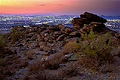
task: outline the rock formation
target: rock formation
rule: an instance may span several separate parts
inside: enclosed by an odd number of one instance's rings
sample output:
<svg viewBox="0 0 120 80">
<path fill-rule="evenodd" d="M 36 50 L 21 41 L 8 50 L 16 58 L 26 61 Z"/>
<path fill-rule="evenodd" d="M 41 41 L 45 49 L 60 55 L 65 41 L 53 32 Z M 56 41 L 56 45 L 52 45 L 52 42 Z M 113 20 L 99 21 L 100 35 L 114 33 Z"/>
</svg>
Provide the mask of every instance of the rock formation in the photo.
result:
<svg viewBox="0 0 120 80">
<path fill-rule="evenodd" d="M 57 51 L 60 51 L 65 44 L 71 41 L 78 40 L 81 36 L 81 34 L 83 34 L 87 32 L 88 34 L 92 28 L 93 30 L 94 31 L 99 33 L 103 33 L 110 32 L 118 38 L 119 38 L 120 35 L 118 34 L 116 34 L 116 32 L 111 30 L 107 28 L 104 24 L 106 21 L 106 19 L 104 19 L 96 15 L 91 13 L 85 12 L 85 13 L 80 15 L 80 18 L 74 18 L 72 21 L 74 27 L 65 27 L 64 25 L 60 24 L 56 26 L 43 24 L 44 25 L 31 25 L 30 28 L 26 28 L 22 26 L 14 26 L 12 27 L 13 31 L 17 32 L 21 31 L 24 35 L 24 37 L 20 36 L 19 38 L 21 39 L 18 40 L 16 39 L 14 46 L 21 47 L 22 45 L 23 49 L 24 50 L 31 49 L 35 49 L 37 47 L 41 48 L 40 49 L 40 50 L 53 49 Z M 12 38 L 10 33 L 9 35 L 8 33 L 6 41 L 11 42 Z M 11 33 L 14 34 L 14 33 L 15 32 Z M 19 54 L 19 49 L 18 52 Z M 13 48 L 12 50 L 14 50 Z"/>
<path fill-rule="evenodd" d="M 37 47 L 40 47 L 41 50 L 52 49 L 56 49 L 54 50 L 58 51 L 67 43 L 71 41 L 78 40 L 79 37 L 80 39 L 81 34 L 83 34 L 87 32 L 88 34 L 92 28 L 94 32 L 95 31 L 99 33 L 103 33 L 110 32 L 114 34 L 118 39 L 119 37 L 119 35 L 115 32 L 107 28 L 104 24 L 106 21 L 106 19 L 104 19 L 96 15 L 91 13 L 85 12 L 85 13 L 80 15 L 80 18 L 74 18 L 72 21 L 74 27 L 65 27 L 64 25 L 60 24 L 56 26 L 43 24 L 44 25 L 31 25 L 30 28 L 26 28 L 22 26 L 14 26 L 12 27 L 13 31 L 19 32 L 20 31 L 24 34 L 24 38 L 23 39 L 19 39 L 19 40 L 14 42 L 18 44 L 13 45 L 16 46 L 24 46 L 24 49 L 33 49 Z M 11 39 L 11 35 L 10 37 L 11 34 L 10 33 L 7 37 L 7 39 L 10 43 Z"/>
<path fill-rule="evenodd" d="M 103 32 L 110 32 L 111 30 L 107 28 L 104 24 L 106 21 L 107 23 L 107 20 L 100 17 L 96 15 L 91 13 L 85 12 L 85 13 L 80 15 L 80 18 L 74 18 L 72 21 L 74 27 L 80 29 L 82 31 L 86 31 L 88 34 L 92 28 L 94 30 L 92 31 L 100 32 L 98 33 Z M 114 33 L 116 32 L 111 31 Z"/>
</svg>

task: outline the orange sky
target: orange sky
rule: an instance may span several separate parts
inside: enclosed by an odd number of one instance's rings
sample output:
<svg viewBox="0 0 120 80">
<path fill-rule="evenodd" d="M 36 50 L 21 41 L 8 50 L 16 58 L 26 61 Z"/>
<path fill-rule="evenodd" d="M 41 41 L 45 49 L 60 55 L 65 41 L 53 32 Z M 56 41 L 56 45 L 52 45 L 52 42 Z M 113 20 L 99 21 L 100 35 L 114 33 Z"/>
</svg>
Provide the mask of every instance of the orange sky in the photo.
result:
<svg viewBox="0 0 120 80">
<path fill-rule="evenodd" d="M 66 1 L 68 0 L 64 1 L 65 0 L 0 0 L 0 12 L 3 13 L 34 13 L 38 12 L 45 13 L 55 11 L 59 9 L 59 10 L 62 9 L 63 4 L 67 5 Z"/>
<path fill-rule="evenodd" d="M 109 0 L 0 0 L 0 13 L 46 13 L 63 14 L 78 14 L 82 13 L 86 11 L 102 14 L 119 14 L 120 12 L 120 8 L 119 10 L 120 4 L 119 6 L 120 2 L 119 0 L 113 0 L 115 1 Z"/>
</svg>

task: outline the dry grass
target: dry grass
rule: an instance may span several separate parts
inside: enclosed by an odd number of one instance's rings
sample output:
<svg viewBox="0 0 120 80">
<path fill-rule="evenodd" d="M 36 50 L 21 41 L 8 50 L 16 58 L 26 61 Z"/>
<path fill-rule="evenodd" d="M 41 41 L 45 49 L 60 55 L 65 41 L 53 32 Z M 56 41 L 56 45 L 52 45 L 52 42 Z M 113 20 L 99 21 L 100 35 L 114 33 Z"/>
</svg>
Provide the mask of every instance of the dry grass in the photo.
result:
<svg viewBox="0 0 120 80">
<path fill-rule="evenodd" d="M 29 54 L 27 51 L 23 51 L 24 56 L 28 59 L 32 60 L 33 58 L 33 54 L 34 56 L 33 50 L 29 50 Z"/>
<path fill-rule="evenodd" d="M 71 48 L 74 44 L 74 42 L 70 42 L 66 44 L 65 44 L 62 50 L 62 53 L 65 55 L 71 53 Z"/>
<path fill-rule="evenodd" d="M 81 36 L 82 39 L 79 40 L 79 43 L 75 42 L 74 43 L 74 44 L 71 48 L 71 50 L 74 54 L 76 57 L 76 58 L 80 59 L 80 64 L 84 66 L 96 69 L 99 68 L 97 67 L 103 65 L 107 63 L 111 63 L 113 60 L 113 55 L 115 54 L 111 53 L 112 48 L 113 50 L 112 40 L 113 42 L 111 35 L 112 34 L 107 33 L 103 35 L 100 35 L 96 34 L 92 31 L 91 30 L 90 34 L 86 34 Z"/>
<path fill-rule="evenodd" d="M 61 53 L 54 53 L 56 54 L 52 55 L 49 62 L 51 66 L 50 69 L 55 69 L 59 68 L 59 64 L 64 62 L 67 61 L 63 54 Z"/>
<path fill-rule="evenodd" d="M 71 77 L 79 75 L 79 74 L 77 67 L 79 66 L 73 63 L 68 63 L 65 68 L 64 67 L 62 71 L 64 72 L 62 74 L 67 77 Z"/>
<path fill-rule="evenodd" d="M 44 70 L 48 68 L 49 63 L 48 62 L 44 62 L 38 61 L 34 63 L 33 63 L 28 66 L 29 70 L 30 73 L 35 74 L 39 73 L 39 72 Z"/>
<path fill-rule="evenodd" d="M 10 76 L 14 75 L 17 69 L 20 69 L 24 67 L 28 66 L 28 64 L 25 60 L 21 60 L 19 56 L 17 55 L 10 55 L 12 56 L 4 60 L 4 62 L 1 66 L 0 64 L 0 80 L 7 80 L 7 77 Z"/>
<path fill-rule="evenodd" d="M 57 77 L 53 76 L 53 77 L 47 74 L 50 74 L 48 73 L 44 73 L 44 71 L 49 70 L 51 71 L 58 70 L 59 66 L 60 68 L 59 64 L 64 62 L 65 60 L 65 58 L 63 54 L 61 53 L 58 53 L 54 54 L 48 59 L 44 61 L 38 61 L 29 65 L 28 70 L 29 68 L 28 73 L 25 77 L 25 80 L 27 79 L 31 80 L 33 79 L 37 80 L 35 79 L 39 78 L 39 80 L 63 80 L 59 77 Z M 58 75 L 62 75 L 62 73 L 58 72 Z M 32 74 L 32 78 L 31 76 Z"/>
<path fill-rule="evenodd" d="M 117 53 L 118 57 L 120 57 L 120 48 L 118 51 L 118 55 Z"/>
</svg>

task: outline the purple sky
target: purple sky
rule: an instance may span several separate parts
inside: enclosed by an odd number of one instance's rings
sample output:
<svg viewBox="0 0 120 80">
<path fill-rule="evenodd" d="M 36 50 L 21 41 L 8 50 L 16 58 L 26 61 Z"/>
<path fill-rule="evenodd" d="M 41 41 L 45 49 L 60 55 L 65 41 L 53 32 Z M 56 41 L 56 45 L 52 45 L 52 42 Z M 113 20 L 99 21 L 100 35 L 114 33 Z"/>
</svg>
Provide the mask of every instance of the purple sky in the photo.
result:
<svg viewBox="0 0 120 80">
<path fill-rule="evenodd" d="M 120 15 L 120 0 L 0 0 L 0 13 L 45 13 L 62 14 L 73 14 L 78 15 L 85 12 L 86 11 L 94 13 L 101 15 Z"/>
</svg>

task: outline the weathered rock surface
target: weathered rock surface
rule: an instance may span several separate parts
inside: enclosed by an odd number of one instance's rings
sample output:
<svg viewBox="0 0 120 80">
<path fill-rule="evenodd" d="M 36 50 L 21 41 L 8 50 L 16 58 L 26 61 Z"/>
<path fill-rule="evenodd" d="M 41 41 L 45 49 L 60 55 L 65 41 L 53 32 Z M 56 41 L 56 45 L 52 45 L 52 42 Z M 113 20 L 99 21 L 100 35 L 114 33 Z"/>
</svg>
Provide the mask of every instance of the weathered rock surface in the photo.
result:
<svg viewBox="0 0 120 80">
<path fill-rule="evenodd" d="M 92 28 L 93 30 L 94 31 L 95 31 L 99 33 L 103 32 L 101 33 L 111 32 L 113 34 L 117 33 L 107 28 L 104 24 L 106 21 L 107 23 L 107 20 L 100 17 L 96 15 L 91 13 L 85 12 L 85 13 L 80 15 L 80 19 L 78 16 L 78 18 L 74 18 L 72 21 L 74 27 L 80 29 L 80 30 L 83 34 L 85 30 L 88 34 Z"/>
<path fill-rule="evenodd" d="M 74 27 L 79 28 L 83 27 L 85 23 L 86 24 L 90 24 L 92 22 L 98 22 L 103 23 L 107 22 L 107 20 L 100 17 L 96 15 L 91 13 L 85 12 L 85 13 L 80 15 L 80 18 L 74 18 L 72 22 Z"/>
<path fill-rule="evenodd" d="M 10 49 L 12 49 L 12 51 L 20 53 L 25 50 L 34 49 L 39 48 L 39 51 L 44 51 L 48 49 L 49 50 L 54 49 L 56 51 L 60 51 L 65 44 L 71 41 L 75 41 L 79 39 L 81 36 L 81 34 L 85 34 L 86 32 L 89 33 L 92 28 L 94 32 L 95 31 L 99 33 L 103 33 L 110 32 L 114 35 L 116 36 L 119 40 L 120 36 L 118 33 L 116 35 L 115 33 L 117 33 L 113 31 L 107 28 L 104 24 L 106 21 L 106 19 L 104 19 L 96 15 L 91 13 L 85 12 L 85 13 L 80 15 L 80 18 L 74 18 L 72 22 L 74 27 L 65 27 L 64 25 L 60 24 L 56 26 L 43 24 L 41 25 L 30 25 L 30 27 L 29 28 L 25 28 L 22 26 L 13 26 L 12 29 L 17 32 L 18 31 L 20 31 L 24 33 L 24 37 L 20 38 L 17 42 L 16 40 L 15 43 L 11 45 L 10 44 Z M 9 41 L 11 40 L 11 37 L 9 33 L 6 40 Z"/>
</svg>

